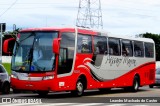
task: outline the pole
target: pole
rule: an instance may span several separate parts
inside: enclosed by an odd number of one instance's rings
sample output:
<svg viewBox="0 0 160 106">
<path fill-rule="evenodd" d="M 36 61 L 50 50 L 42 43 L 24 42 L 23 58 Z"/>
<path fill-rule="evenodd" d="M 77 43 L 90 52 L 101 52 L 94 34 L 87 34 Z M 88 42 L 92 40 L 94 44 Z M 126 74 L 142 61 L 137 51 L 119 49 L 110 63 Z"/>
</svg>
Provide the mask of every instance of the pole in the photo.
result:
<svg viewBox="0 0 160 106">
<path fill-rule="evenodd" d="M 2 64 L 2 30 L 3 24 L 0 24 L 1 28 L 0 39 L 0 64 Z"/>
</svg>

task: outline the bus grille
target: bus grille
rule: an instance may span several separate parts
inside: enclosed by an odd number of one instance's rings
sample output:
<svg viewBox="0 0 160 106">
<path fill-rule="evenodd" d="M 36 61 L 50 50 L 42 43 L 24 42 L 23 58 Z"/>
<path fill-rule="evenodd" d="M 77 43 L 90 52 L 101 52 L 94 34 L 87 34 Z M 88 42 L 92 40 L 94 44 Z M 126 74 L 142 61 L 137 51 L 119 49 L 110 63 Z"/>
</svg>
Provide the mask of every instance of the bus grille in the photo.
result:
<svg viewBox="0 0 160 106">
<path fill-rule="evenodd" d="M 150 69 L 149 74 L 149 80 L 154 80 L 155 76 L 155 70 L 154 69 Z"/>
</svg>

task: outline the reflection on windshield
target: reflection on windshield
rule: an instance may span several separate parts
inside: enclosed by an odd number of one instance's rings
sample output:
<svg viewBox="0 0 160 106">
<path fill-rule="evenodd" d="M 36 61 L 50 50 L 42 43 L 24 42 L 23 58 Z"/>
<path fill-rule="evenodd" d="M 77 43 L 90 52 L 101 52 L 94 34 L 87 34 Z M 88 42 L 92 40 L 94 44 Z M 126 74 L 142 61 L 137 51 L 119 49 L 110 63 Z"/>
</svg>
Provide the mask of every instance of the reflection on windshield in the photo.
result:
<svg viewBox="0 0 160 106">
<path fill-rule="evenodd" d="M 24 32 L 26 33 L 21 33 L 21 35 L 18 42 L 20 43 L 18 44 L 16 44 L 14 48 L 14 54 L 12 58 L 12 70 L 19 71 L 28 72 L 28 71 L 32 72 L 45 71 L 50 71 L 54 69 L 55 54 L 52 51 L 52 42 L 54 38 L 57 38 L 58 34 L 57 32 Z"/>
</svg>

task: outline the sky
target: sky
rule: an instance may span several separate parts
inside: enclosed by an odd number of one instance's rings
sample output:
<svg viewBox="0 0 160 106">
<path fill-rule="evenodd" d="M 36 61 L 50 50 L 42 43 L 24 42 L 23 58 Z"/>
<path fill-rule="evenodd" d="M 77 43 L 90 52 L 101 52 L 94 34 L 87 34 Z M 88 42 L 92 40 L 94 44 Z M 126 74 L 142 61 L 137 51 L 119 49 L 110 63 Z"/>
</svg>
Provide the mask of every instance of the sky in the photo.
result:
<svg viewBox="0 0 160 106">
<path fill-rule="evenodd" d="M 75 26 L 77 17 L 79 2 L 79 0 L 0 0 L 0 23 L 6 23 L 7 27 L 7 31 L 11 31 L 13 28 L 13 24 L 16 24 L 17 28 L 25 28 L 46 27 L 57 27 Z M 160 0 L 101 0 L 102 17 L 103 23 L 103 30 L 110 33 L 118 35 L 127 35 L 131 36 L 148 32 L 158 34 L 160 34 Z"/>
</svg>

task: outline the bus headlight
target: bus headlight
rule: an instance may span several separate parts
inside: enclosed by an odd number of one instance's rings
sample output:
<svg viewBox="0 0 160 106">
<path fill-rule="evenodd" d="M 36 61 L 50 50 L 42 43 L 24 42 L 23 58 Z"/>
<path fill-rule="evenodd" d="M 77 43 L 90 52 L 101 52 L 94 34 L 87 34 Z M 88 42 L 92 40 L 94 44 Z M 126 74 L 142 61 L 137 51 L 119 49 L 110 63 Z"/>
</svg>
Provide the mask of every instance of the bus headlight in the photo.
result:
<svg viewBox="0 0 160 106">
<path fill-rule="evenodd" d="M 12 74 L 11 77 L 12 78 L 18 79 L 18 77 L 17 76 Z"/>
<path fill-rule="evenodd" d="M 43 77 L 43 80 L 50 80 L 54 78 L 54 76 L 47 76 Z"/>
</svg>

